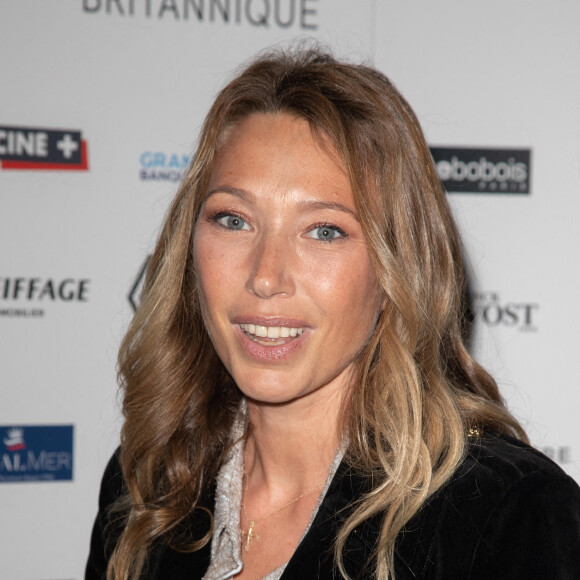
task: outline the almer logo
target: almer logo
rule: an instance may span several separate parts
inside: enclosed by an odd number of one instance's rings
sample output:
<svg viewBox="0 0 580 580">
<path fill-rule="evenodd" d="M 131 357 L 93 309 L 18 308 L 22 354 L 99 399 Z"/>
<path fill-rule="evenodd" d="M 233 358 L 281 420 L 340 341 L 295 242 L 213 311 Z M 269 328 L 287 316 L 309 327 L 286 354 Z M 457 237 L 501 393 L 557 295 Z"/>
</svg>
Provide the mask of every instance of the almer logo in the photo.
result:
<svg viewBox="0 0 580 580">
<path fill-rule="evenodd" d="M 183 174 L 189 163 L 189 157 L 186 155 L 173 153 L 169 154 L 161 152 L 154 152 L 148 151 L 140 154 L 140 162 L 141 168 L 139 172 L 139 178 L 143 181 L 164 181 L 177 182 L 181 181 Z"/>
<path fill-rule="evenodd" d="M 18 482 L 63 481 L 73 480 L 73 425 L 39 426 L 21 425 L 19 426 L 0 426 L 0 430 L 2 441 L 0 448 L 0 482 L 13 483 Z"/>
<path fill-rule="evenodd" d="M 448 192 L 492 193 L 501 194 L 529 194 L 531 170 L 530 165 L 531 150 L 527 149 L 485 149 L 463 148 L 431 147 L 431 152 L 437 167 L 438 174 Z"/>
<path fill-rule="evenodd" d="M 7 450 L 12 452 L 26 449 L 26 445 L 23 438 L 23 429 L 19 428 L 8 429 L 7 436 L 3 441 L 5 445 Z"/>
<path fill-rule="evenodd" d="M 0 126 L 0 165 L 2 169 L 21 170 L 88 170 L 88 147 L 87 142 L 83 140 L 81 131 L 77 130 L 33 128 L 28 127 Z"/>
</svg>

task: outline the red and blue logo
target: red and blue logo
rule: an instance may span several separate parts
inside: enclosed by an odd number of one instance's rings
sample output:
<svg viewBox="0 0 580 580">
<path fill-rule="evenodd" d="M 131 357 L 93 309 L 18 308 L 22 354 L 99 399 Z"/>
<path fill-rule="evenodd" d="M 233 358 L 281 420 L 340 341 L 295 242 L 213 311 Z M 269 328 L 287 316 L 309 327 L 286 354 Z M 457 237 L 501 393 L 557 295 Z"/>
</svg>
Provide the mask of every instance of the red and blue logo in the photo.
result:
<svg viewBox="0 0 580 580">
<path fill-rule="evenodd" d="M 0 426 L 0 482 L 29 482 L 52 481 L 69 481 L 73 479 L 73 425 L 59 425 L 41 426 L 21 425 L 19 426 Z"/>
<path fill-rule="evenodd" d="M 7 431 L 6 436 L 3 441 L 7 451 L 12 451 L 10 452 L 25 450 L 26 446 L 23 435 L 23 428 L 12 428 Z"/>
<path fill-rule="evenodd" d="M 88 146 L 79 130 L 37 128 L 9 126 L 0 126 L 0 166 L 5 170 L 79 170 L 84 171 L 88 170 Z"/>
</svg>

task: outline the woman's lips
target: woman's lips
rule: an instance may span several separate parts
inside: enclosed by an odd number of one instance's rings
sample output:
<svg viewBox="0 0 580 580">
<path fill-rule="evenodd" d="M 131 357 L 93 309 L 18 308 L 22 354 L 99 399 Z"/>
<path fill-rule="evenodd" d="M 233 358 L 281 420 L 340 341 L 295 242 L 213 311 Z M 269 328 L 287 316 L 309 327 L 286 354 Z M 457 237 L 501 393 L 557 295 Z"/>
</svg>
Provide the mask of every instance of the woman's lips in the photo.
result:
<svg viewBox="0 0 580 580">
<path fill-rule="evenodd" d="M 307 340 L 310 334 L 309 329 L 298 321 L 292 321 L 288 324 L 273 324 L 274 320 L 261 320 L 250 322 L 241 322 L 237 323 L 238 332 L 236 333 L 245 352 L 253 358 L 260 360 L 279 360 L 287 358 L 296 352 Z"/>
</svg>

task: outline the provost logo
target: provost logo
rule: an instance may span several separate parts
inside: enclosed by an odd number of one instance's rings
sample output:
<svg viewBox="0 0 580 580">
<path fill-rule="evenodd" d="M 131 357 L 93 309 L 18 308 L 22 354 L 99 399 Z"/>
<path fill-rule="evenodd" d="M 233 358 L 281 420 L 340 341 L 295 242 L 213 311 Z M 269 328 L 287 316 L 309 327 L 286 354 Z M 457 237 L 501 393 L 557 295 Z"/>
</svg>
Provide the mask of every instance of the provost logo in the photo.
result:
<svg viewBox="0 0 580 580">
<path fill-rule="evenodd" d="M 21 426 L 0 426 L 0 433 L 3 441 L 0 447 L 0 482 L 10 482 L 69 481 L 73 479 L 73 425 L 43 426 Z"/>
<path fill-rule="evenodd" d="M 76 130 L 31 128 L 10 126 L 0 126 L 0 165 L 2 169 L 21 170 L 88 170 L 88 146 L 80 131 Z"/>
<path fill-rule="evenodd" d="M 481 292 L 473 295 L 473 302 L 475 314 L 485 325 L 492 327 L 502 327 L 513 328 L 523 332 L 537 331 L 536 320 L 536 316 L 539 306 L 537 303 L 514 301 L 502 301 L 498 292 Z"/>
<path fill-rule="evenodd" d="M 485 149 L 463 148 L 431 147 L 431 152 L 437 167 L 438 174 L 448 192 L 490 193 L 501 194 L 530 194 L 530 165 L 531 151 L 527 149 Z"/>
<path fill-rule="evenodd" d="M 154 152 L 148 151 L 140 154 L 140 165 L 139 178 L 143 181 L 164 181 L 177 182 L 181 181 L 183 174 L 189 163 L 189 156 L 181 154 L 168 154 L 161 152 Z"/>
</svg>

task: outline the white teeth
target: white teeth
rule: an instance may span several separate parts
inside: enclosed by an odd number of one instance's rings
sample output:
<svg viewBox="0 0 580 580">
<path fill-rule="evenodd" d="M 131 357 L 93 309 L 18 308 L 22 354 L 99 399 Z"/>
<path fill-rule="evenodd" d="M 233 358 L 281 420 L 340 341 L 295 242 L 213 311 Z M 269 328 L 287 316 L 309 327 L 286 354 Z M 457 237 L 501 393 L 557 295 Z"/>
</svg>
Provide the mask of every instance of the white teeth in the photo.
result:
<svg viewBox="0 0 580 580">
<path fill-rule="evenodd" d="M 280 338 L 295 337 L 301 335 L 305 329 L 301 328 L 279 326 L 265 326 L 250 324 L 240 324 L 240 326 L 247 334 L 262 338 L 276 339 Z"/>
</svg>

